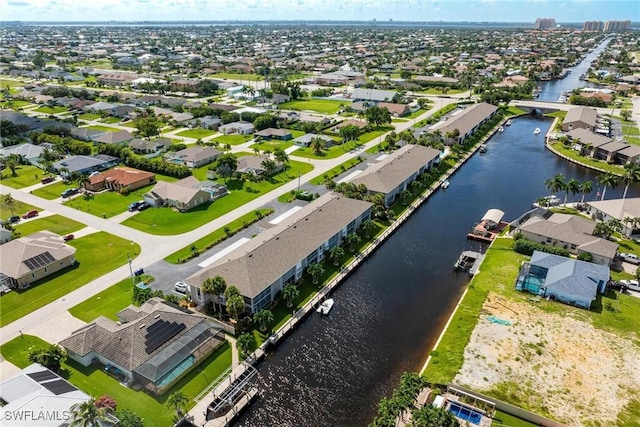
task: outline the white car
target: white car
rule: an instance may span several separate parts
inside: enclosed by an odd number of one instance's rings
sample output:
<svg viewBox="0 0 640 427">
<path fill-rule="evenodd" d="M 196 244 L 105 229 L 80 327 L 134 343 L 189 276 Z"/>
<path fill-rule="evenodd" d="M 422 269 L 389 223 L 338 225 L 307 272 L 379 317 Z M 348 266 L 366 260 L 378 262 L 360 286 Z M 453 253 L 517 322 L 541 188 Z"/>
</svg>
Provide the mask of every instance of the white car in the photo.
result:
<svg viewBox="0 0 640 427">
<path fill-rule="evenodd" d="M 627 289 L 640 292 L 640 283 L 636 280 L 622 280 L 621 279 L 620 284 L 626 287 Z"/>
<path fill-rule="evenodd" d="M 621 259 L 626 262 L 637 265 L 640 264 L 640 257 L 634 254 L 630 253 L 620 253 L 619 255 L 620 259 Z"/>
<path fill-rule="evenodd" d="M 174 288 L 175 291 L 180 293 L 185 294 L 189 291 L 189 286 L 187 283 L 181 282 L 176 282 Z"/>
</svg>

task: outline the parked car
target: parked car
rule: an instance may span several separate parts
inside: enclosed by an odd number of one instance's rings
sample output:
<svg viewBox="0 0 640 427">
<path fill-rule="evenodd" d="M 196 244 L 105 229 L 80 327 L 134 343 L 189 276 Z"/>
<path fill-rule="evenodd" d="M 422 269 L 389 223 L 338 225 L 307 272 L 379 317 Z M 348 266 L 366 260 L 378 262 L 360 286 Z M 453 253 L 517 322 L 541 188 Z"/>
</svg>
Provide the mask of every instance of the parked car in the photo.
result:
<svg viewBox="0 0 640 427">
<path fill-rule="evenodd" d="M 183 282 L 176 282 L 174 288 L 175 291 L 181 293 L 186 294 L 189 289 L 189 285 Z"/>
<path fill-rule="evenodd" d="M 634 254 L 630 253 L 619 253 L 619 258 L 626 262 L 628 262 L 636 265 L 640 264 L 640 257 Z"/>
<path fill-rule="evenodd" d="M 74 188 L 70 188 L 65 190 L 61 193 L 61 197 L 66 198 L 64 197 L 69 197 L 78 193 L 79 192 L 79 188 L 75 187 Z"/>
<path fill-rule="evenodd" d="M 24 219 L 27 219 L 35 217 L 38 215 L 38 211 L 36 210 L 31 210 L 26 213 L 22 215 L 23 220 Z"/>
<path fill-rule="evenodd" d="M 41 179 L 41 184 L 47 184 L 52 182 L 55 181 L 55 177 L 51 176 L 49 176 Z"/>
<path fill-rule="evenodd" d="M 640 292 L 640 283 L 636 280 L 625 280 L 627 279 L 619 281 L 621 282 L 619 283 L 627 289 Z"/>
<path fill-rule="evenodd" d="M 128 207 L 128 211 L 131 212 L 138 210 L 138 208 L 141 204 L 146 203 L 143 201 L 135 201 L 137 202 L 132 202 Z"/>
<path fill-rule="evenodd" d="M 74 239 L 74 235 L 72 234 L 67 234 L 69 235 L 65 235 L 63 238 L 64 241 L 69 241 Z"/>
<path fill-rule="evenodd" d="M 10 217 L 9 220 L 10 223 L 16 223 L 20 221 L 20 217 L 18 215 L 14 215 Z"/>
<path fill-rule="evenodd" d="M 141 211 L 145 210 L 151 206 L 148 203 L 144 202 L 142 202 L 137 206 L 137 210 L 140 211 Z"/>
</svg>

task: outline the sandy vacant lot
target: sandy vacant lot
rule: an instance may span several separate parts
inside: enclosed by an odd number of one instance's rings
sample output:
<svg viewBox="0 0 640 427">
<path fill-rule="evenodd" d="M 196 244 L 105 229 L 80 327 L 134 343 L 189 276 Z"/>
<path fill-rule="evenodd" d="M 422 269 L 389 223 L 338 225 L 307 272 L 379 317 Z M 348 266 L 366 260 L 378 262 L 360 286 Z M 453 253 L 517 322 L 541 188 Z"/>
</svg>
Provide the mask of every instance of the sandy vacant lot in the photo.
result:
<svg viewBox="0 0 640 427">
<path fill-rule="evenodd" d="M 617 415 L 640 389 L 640 348 L 630 340 L 595 328 L 588 322 L 545 312 L 535 306 L 535 302 L 513 302 L 494 294 L 489 294 L 479 321 L 465 350 L 465 362 L 453 382 L 482 392 L 492 390 L 497 391 L 510 402 L 574 426 L 614 425 Z M 513 323 L 509 326 L 490 322 L 487 317 L 492 315 Z"/>
</svg>

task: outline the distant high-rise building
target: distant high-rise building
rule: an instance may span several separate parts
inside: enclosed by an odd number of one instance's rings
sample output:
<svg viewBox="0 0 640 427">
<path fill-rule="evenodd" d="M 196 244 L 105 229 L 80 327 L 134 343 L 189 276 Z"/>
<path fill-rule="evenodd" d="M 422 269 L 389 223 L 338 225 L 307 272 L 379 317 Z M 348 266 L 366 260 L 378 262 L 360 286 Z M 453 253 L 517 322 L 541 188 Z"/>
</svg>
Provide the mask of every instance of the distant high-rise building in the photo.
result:
<svg viewBox="0 0 640 427">
<path fill-rule="evenodd" d="M 596 32 L 601 31 L 603 26 L 603 25 L 602 21 L 586 21 L 583 26 L 583 31 Z"/>
<path fill-rule="evenodd" d="M 607 21 L 604 23 L 604 27 L 603 31 L 606 32 L 611 32 L 627 30 L 629 29 L 631 21 L 629 20 L 625 20 L 627 21 Z"/>
<path fill-rule="evenodd" d="M 537 18 L 534 25 L 534 29 L 537 30 L 543 30 L 554 29 L 556 26 L 556 22 L 554 18 Z"/>
</svg>

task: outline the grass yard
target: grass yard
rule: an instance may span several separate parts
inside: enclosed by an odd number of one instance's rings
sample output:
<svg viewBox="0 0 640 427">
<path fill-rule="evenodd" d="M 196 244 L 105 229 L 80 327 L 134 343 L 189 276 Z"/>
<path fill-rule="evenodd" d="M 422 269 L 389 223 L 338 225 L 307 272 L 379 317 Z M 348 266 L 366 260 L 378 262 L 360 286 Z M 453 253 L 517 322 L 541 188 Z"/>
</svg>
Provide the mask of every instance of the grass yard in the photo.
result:
<svg viewBox="0 0 640 427">
<path fill-rule="evenodd" d="M 143 195 L 150 190 L 156 184 L 152 184 L 138 189 L 126 195 L 111 191 L 104 192 L 90 196 L 88 195 L 80 196 L 64 202 L 65 205 L 103 218 L 109 218 L 127 211 L 128 206 L 133 202 L 138 201 L 143 199 Z"/>
<path fill-rule="evenodd" d="M 394 129 L 392 128 L 383 128 L 381 129 L 377 129 L 372 131 L 366 132 L 359 136 L 358 141 L 362 143 L 366 143 Z"/>
<path fill-rule="evenodd" d="M 215 138 L 208 142 L 219 142 L 220 144 L 239 145 L 244 143 L 252 139 L 252 135 L 229 134 L 230 135 L 222 135 Z"/>
<path fill-rule="evenodd" d="M 99 232 L 70 241 L 68 244 L 76 248 L 76 265 L 55 273 L 33 284 L 25 290 L 13 291 L 0 297 L 2 308 L 0 315 L 0 323 L 3 327 L 27 314 L 40 308 L 122 265 L 127 263 L 127 254 L 130 254 L 132 259 L 139 255 L 140 248 L 138 244 L 104 232 Z"/>
<path fill-rule="evenodd" d="M 332 179 L 344 172 L 350 169 L 354 166 L 358 164 L 362 161 L 360 157 L 356 157 L 348 160 L 337 166 L 331 169 L 322 175 L 314 178 L 310 181 L 311 184 L 316 185 L 320 185 L 324 184 L 327 180 Z"/>
<path fill-rule="evenodd" d="M 208 74 L 208 77 L 223 79 L 237 80 L 252 81 L 260 81 L 265 80 L 263 76 L 256 74 L 232 73 L 226 73 L 221 73 Z"/>
<path fill-rule="evenodd" d="M 513 416 L 498 410 L 496 410 L 492 424 L 492 427 L 508 426 L 511 427 L 535 427 L 538 425 L 532 423 Z"/>
<path fill-rule="evenodd" d="M 561 143 L 556 143 L 552 145 L 551 144 L 551 148 L 559 153 L 571 158 L 584 165 L 593 167 L 611 172 L 615 174 L 620 175 L 624 173 L 624 169 L 621 165 L 608 164 L 607 162 L 585 156 L 581 155 L 576 151 L 571 148 L 564 147 Z"/>
<path fill-rule="evenodd" d="M 204 137 L 210 136 L 216 133 L 216 131 L 208 129 L 197 128 L 195 129 L 190 129 L 180 132 L 176 134 L 177 136 L 186 137 L 197 139 L 206 138 Z"/>
<path fill-rule="evenodd" d="M 0 206 L 0 219 L 5 220 L 9 218 L 14 215 L 20 216 L 25 213 L 31 210 L 39 210 L 34 206 L 30 205 L 14 199 L 14 205 L 13 210 L 3 207 L 5 206 Z"/>
<path fill-rule="evenodd" d="M 119 320 L 115 314 L 132 304 L 133 287 L 131 278 L 128 277 L 94 296 L 69 309 L 70 314 L 79 319 L 86 322 L 90 322 L 101 316 L 107 317 L 115 321 Z"/>
<path fill-rule="evenodd" d="M 107 117 L 101 120 L 103 123 L 112 124 L 116 124 L 121 122 L 121 119 L 116 117 Z"/>
<path fill-rule="evenodd" d="M 12 172 L 7 168 L 3 170 L 0 175 L 0 183 L 9 187 L 18 189 L 31 186 L 40 183 L 40 181 L 45 175 L 44 171 L 32 165 L 18 165 L 16 169 L 16 177 L 12 176 Z"/>
<path fill-rule="evenodd" d="M 0 102 L 0 106 L 4 108 L 15 108 L 17 109 L 33 105 L 30 102 L 21 100 L 17 100 L 13 99 L 15 100 L 3 100 Z"/>
<path fill-rule="evenodd" d="M 88 129 L 106 132 L 118 132 L 121 130 L 113 127 L 112 127 L 97 125 L 91 125 L 86 127 Z"/>
<path fill-rule="evenodd" d="M 291 154 L 299 157 L 308 158 L 322 160 L 335 158 L 345 154 L 354 148 L 356 144 L 355 142 L 352 142 L 339 145 L 334 145 L 324 150 L 321 155 L 317 155 L 312 148 L 308 147 L 301 147 Z"/>
<path fill-rule="evenodd" d="M 544 114 L 545 117 L 556 118 L 560 118 L 564 119 L 566 116 L 567 112 L 565 111 L 555 111 L 555 112 Z M 518 108 L 516 107 L 509 107 L 510 109 L 513 108 Z"/>
<path fill-rule="evenodd" d="M 443 95 L 444 93 L 442 89 L 442 88 L 437 87 L 434 87 L 423 90 L 416 91 L 416 93 L 434 95 Z M 447 91 L 447 95 L 453 95 L 462 93 L 467 91 L 468 90 L 454 89 L 450 89 Z"/>
<path fill-rule="evenodd" d="M 283 141 L 275 139 L 270 139 L 268 140 L 263 140 L 257 143 L 253 144 L 249 147 L 252 150 L 258 148 L 262 152 L 268 151 L 273 152 L 276 148 L 280 148 L 284 150 L 292 146 L 293 144 L 292 140 L 287 141 Z"/>
<path fill-rule="evenodd" d="M 188 400 L 186 406 L 187 410 L 191 409 L 196 403 L 192 400 L 231 365 L 231 349 L 229 343 L 224 343 L 197 367 L 180 380 L 163 395 L 156 398 L 142 391 L 135 391 L 129 387 L 124 387 L 114 378 L 105 373 L 99 364 L 85 367 L 70 359 L 63 363 L 61 375 L 71 383 L 88 394 L 96 397 L 106 394 L 114 398 L 117 402 L 119 409 L 128 408 L 144 419 L 146 426 L 164 426 L 173 424 L 174 411 L 166 407 L 165 402 L 172 393 L 179 390 L 186 394 Z M 6 359 L 22 368 L 29 364 L 24 355 L 29 353 L 29 348 L 34 349 L 48 347 L 48 343 L 37 338 L 25 335 L 23 339 L 18 337 L 2 346 L 0 350 Z"/>
<path fill-rule="evenodd" d="M 71 188 L 77 187 L 77 183 L 73 181 L 66 183 L 62 181 L 57 181 L 57 182 L 50 184 L 32 191 L 32 194 L 45 199 L 50 200 L 56 199 L 61 197 L 61 193 L 65 190 Z"/>
<path fill-rule="evenodd" d="M 280 104 L 278 108 L 287 110 L 308 111 L 312 111 L 324 114 L 336 114 L 342 105 L 350 103 L 347 101 L 312 99 L 299 99 Z"/>
<path fill-rule="evenodd" d="M 270 209 L 262 209 L 244 215 L 234 220 L 223 227 L 197 240 L 190 245 L 183 248 L 166 257 L 165 261 L 174 264 L 179 264 L 181 259 L 187 258 L 192 252 L 192 247 L 199 251 L 204 251 L 211 245 L 227 235 L 227 228 L 231 233 L 241 230 L 244 224 L 256 219 L 258 212 L 264 216 L 268 215 L 274 211 Z"/>
<path fill-rule="evenodd" d="M 14 226 L 15 231 L 19 233 L 22 236 L 26 236 L 39 231 L 47 230 L 60 235 L 64 235 L 72 233 L 85 227 L 85 225 L 81 223 L 60 215 L 54 215 L 32 220 L 21 224 L 19 223 Z"/>
<path fill-rule="evenodd" d="M 0 79 L 0 87 L 4 89 L 4 88 L 8 88 L 10 89 L 16 87 L 23 87 L 26 83 L 21 81 L 2 79 Z"/>
<path fill-rule="evenodd" d="M 181 213 L 168 208 L 148 209 L 126 220 L 122 224 L 151 234 L 162 235 L 174 235 L 190 231 L 235 209 L 240 206 L 297 178 L 298 174 L 303 175 L 313 170 L 313 165 L 304 162 L 290 161 L 289 168 L 285 171 L 275 176 L 269 181 L 265 180 L 257 183 L 243 182 L 236 180 L 229 180 L 227 184 L 230 193 L 212 203 L 202 205 L 188 212 Z M 220 178 L 216 182 L 224 184 L 224 179 Z"/>
<path fill-rule="evenodd" d="M 101 116 L 99 114 L 91 113 L 86 113 L 78 116 L 78 119 L 81 120 L 85 120 L 87 121 L 92 120 L 96 120 L 100 119 Z"/>
<path fill-rule="evenodd" d="M 67 111 L 67 107 L 59 106 L 52 107 L 48 106 L 44 106 L 37 108 L 33 111 L 49 114 L 58 114 Z"/>
</svg>

